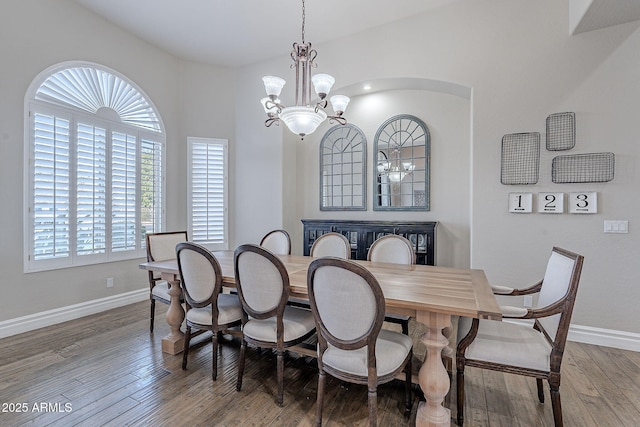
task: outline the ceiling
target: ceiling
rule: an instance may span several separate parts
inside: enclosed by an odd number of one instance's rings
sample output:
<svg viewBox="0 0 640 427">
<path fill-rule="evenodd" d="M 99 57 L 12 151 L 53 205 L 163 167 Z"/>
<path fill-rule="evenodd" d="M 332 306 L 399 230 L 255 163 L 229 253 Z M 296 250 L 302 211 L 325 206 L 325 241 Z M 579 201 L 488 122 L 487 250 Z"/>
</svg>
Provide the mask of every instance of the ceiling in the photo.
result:
<svg viewBox="0 0 640 427">
<path fill-rule="evenodd" d="M 294 41 L 301 42 L 302 0 L 134 0 L 74 0 L 113 23 L 149 42 L 183 59 L 235 68 L 286 54 Z M 305 41 L 317 44 L 342 37 L 462 0 L 306 0 Z"/>
<path fill-rule="evenodd" d="M 107 20 L 145 40 L 182 59 L 230 67 L 239 67 L 283 55 L 294 41 L 301 42 L 302 5 L 301 0 L 279 0 L 275 1 L 253 0 L 74 0 L 79 4 L 102 16 Z M 317 44 L 340 38 L 388 23 L 454 3 L 466 0 L 306 0 L 306 14 L 305 41 Z M 568 0 L 579 4 L 584 12 L 572 33 L 583 32 L 640 19 L 640 0 Z"/>
</svg>

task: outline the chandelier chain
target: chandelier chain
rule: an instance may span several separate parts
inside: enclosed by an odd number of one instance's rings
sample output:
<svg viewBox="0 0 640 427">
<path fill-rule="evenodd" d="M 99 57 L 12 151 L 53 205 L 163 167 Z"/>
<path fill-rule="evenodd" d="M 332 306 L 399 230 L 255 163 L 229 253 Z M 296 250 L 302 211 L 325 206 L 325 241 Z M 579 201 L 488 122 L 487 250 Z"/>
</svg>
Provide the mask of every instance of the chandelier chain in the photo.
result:
<svg viewBox="0 0 640 427">
<path fill-rule="evenodd" d="M 305 2 L 306 1 L 302 0 L 302 43 L 305 44 L 305 17 L 306 19 L 305 10 Z"/>
</svg>

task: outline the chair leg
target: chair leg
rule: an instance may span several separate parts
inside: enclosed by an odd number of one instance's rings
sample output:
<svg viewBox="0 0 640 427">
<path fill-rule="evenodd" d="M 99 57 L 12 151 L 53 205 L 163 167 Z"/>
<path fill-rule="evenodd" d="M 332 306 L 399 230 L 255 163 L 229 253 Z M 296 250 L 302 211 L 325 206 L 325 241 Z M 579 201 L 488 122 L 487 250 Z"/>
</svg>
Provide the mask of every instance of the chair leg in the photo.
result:
<svg viewBox="0 0 640 427">
<path fill-rule="evenodd" d="M 325 391 L 325 384 L 326 378 L 325 374 L 323 370 L 319 370 L 318 379 L 317 401 L 316 420 L 316 427 L 321 427 L 322 423 L 322 417 L 323 403 Z"/>
<path fill-rule="evenodd" d="M 188 326 L 186 328 L 184 342 L 183 354 L 182 369 L 186 370 L 187 366 L 188 354 L 190 345 L 191 333 L 191 328 L 192 327 Z"/>
<path fill-rule="evenodd" d="M 536 379 L 537 387 L 538 398 L 540 403 L 544 403 L 544 396 L 543 383 L 542 379 Z"/>
<path fill-rule="evenodd" d="M 557 378 L 551 377 L 549 378 L 550 392 L 551 396 L 553 413 L 554 417 L 554 423 L 555 427 L 563 427 L 563 421 L 561 404 L 560 391 L 559 393 L 560 379 L 558 374 Z"/>
<path fill-rule="evenodd" d="M 245 356 L 247 344 L 245 340 L 243 338 L 241 345 L 239 360 L 238 371 L 238 376 L 237 380 L 236 389 L 237 391 L 241 391 L 243 374 L 245 362 Z"/>
<path fill-rule="evenodd" d="M 213 354 L 212 361 L 212 380 L 215 381 L 217 380 L 217 363 L 218 341 L 218 337 L 219 333 L 215 331 L 211 331 L 213 332 L 212 337 L 212 350 Z"/>
<path fill-rule="evenodd" d="M 412 385 L 412 352 L 410 352 L 409 359 L 405 367 L 405 409 L 407 413 L 411 413 L 412 403 L 412 395 L 411 391 Z"/>
<path fill-rule="evenodd" d="M 457 423 L 459 427 L 463 426 L 464 416 L 463 411 L 464 413 L 464 365 L 462 368 L 458 367 L 456 376 L 457 386 Z"/>
<path fill-rule="evenodd" d="M 284 351 L 280 350 L 277 350 L 277 379 L 278 385 L 277 398 L 277 402 L 278 406 L 283 407 L 284 379 Z"/>
<path fill-rule="evenodd" d="M 154 329 L 155 306 L 155 301 L 154 299 L 150 299 L 150 333 L 153 333 Z"/>
<path fill-rule="evenodd" d="M 368 399 L 369 421 L 370 427 L 377 427 L 377 388 L 373 387 L 368 389 Z"/>
</svg>

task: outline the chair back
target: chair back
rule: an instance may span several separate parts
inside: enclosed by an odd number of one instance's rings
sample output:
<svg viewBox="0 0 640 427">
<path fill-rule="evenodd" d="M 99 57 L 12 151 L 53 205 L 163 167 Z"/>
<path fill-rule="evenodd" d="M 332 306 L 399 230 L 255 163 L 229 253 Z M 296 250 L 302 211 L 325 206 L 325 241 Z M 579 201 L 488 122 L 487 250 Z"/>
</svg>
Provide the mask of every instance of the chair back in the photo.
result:
<svg viewBox="0 0 640 427">
<path fill-rule="evenodd" d="M 583 263 L 583 256 L 574 253 L 560 248 L 554 247 L 549 259 L 536 306 L 540 309 L 547 307 L 558 312 L 554 315 L 536 319 L 537 328 L 542 328 L 554 345 L 556 351 L 563 351 L 569 327 Z"/>
<path fill-rule="evenodd" d="M 206 248 L 197 244 L 189 242 L 182 242 L 177 244 L 176 249 L 176 255 L 183 293 L 186 301 L 191 307 L 204 307 L 211 304 L 215 312 L 217 312 L 216 299 L 222 288 L 222 271 L 219 263 L 213 254 Z"/>
<path fill-rule="evenodd" d="M 399 235 L 385 235 L 374 241 L 370 247 L 367 256 L 368 261 L 402 264 L 416 264 L 416 254 L 410 241 L 404 237 Z"/>
<path fill-rule="evenodd" d="M 168 260 L 176 258 L 176 246 L 178 243 L 188 241 L 188 236 L 186 231 L 179 231 L 175 232 L 170 232 L 148 233 L 146 237 L 147 262 Z"/>
<path fill-rule="evenodd" d="M 331 232 L 322 235 L 316 239 L 311 248 L 310 253 L 311 257 L 325 257 L 327 256 L 345 259 L 351 259 L 351 247 L 347 238 L 339 233 Z"/>
<path fill-rule="evenodd" d="M 291 242 L 290 237 L 287 231 L 283 230 L 272 230 L 263 237 L 259 245 L 278 255 L 291 255 Z"/>
<path fill-rule="evenodd" d="M 266 319 L 277 315 L 281 318 L 289 296 L 289 278 L 287 270 L 281 260 L 273 253 L 258 245 L 246 244 L 240 246 L 235 250 L 234 257 L 235 274 L 237 291 L 244 310 L 250 316 L 257 319 Z"/>
<path fill-rule="evenodd" d="M 310 304 L 316 323 L 321 353 L 326 349 L 328 344 L 341 349 L 354 350 L 368 345 L 370 363 L 375 357 L 375 343 L 383 323 L 385 311 L 385 303 L 383 293 L 375 277 L 365 268 L 351 261 L 332 257 L 324 257 L 313 261 L 308 268 L 307 282 Z"/>
</svg>

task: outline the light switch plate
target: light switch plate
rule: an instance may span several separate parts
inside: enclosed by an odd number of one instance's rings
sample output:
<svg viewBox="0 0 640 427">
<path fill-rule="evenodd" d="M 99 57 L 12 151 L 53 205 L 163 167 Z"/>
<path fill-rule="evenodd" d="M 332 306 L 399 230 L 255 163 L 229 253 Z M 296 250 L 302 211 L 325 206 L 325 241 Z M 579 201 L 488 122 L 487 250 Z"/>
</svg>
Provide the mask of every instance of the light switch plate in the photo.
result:
<svg viewBox="0 0 640 427">
<path fill-rule="evenodd" d="M 627 234 L 628 232 L 628 221 L 624 220 L 604 220 L 604 233 L 608 233 Z"/>
</svg>

